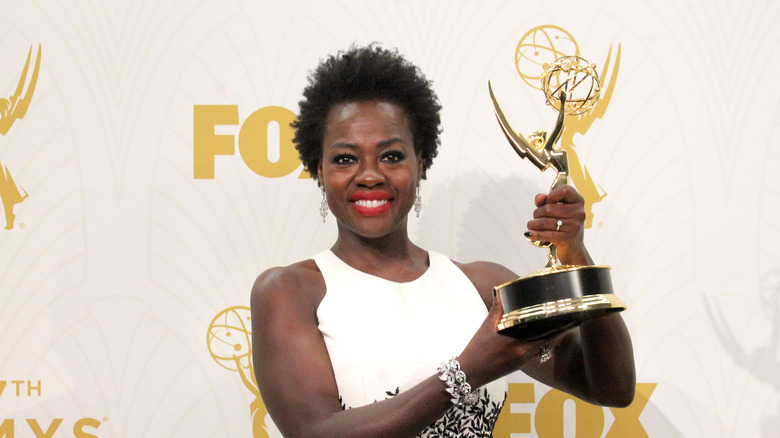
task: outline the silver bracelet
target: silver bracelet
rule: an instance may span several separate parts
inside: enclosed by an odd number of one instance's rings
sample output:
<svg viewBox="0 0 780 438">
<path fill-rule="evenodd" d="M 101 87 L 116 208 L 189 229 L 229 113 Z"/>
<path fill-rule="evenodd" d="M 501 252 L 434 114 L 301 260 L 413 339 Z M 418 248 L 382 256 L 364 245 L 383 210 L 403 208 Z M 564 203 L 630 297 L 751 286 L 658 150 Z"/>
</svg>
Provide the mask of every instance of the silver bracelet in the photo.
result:
<svg viewBox="0 0 780 438">
<path fill-rule="evenodd" d="M 446 390 L 451 396 L 451 402 L 457 406 L 469 406 L 475 404 L 479 398 L 476 392 L 472 392 L 470 384 L 466 382 L 466 375 L 460 368 L 460 362 L 454 357 L 449 360 L 441 364 L 438 369 L 440 380 L 444 381 L 447 386 Z"/>
</svg>

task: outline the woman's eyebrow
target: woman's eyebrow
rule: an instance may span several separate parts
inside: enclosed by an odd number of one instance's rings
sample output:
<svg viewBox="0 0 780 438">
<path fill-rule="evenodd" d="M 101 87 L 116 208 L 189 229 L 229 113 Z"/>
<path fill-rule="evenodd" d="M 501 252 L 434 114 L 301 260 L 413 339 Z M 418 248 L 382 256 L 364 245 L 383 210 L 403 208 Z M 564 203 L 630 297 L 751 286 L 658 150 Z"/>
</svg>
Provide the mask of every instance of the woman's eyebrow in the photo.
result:
<svg viewBox="0 0 780 438">
<path fill-rule="evenodd" d="M 338 142 L 325 146 L 330 149 L 337 148 L 344 148 L 356 150 L 359 149 L 359 146 L 353 143 L 343 142 Z M 405 143 L 403 139 L 399 137 L 394 137 L 378 142 L 377 145 L 380 148 L 384 148 L 392 145 L 398 143 Z"/>
</svg>

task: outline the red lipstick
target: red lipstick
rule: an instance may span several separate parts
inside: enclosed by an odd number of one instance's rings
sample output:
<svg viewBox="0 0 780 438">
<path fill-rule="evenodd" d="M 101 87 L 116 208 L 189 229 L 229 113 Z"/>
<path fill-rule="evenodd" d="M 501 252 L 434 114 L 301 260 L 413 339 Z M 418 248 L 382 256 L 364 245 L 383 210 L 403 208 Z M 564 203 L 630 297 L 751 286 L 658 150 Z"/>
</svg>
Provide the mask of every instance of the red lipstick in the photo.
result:
<svg viewBox="0 0 780 438">
<path fill-rule="evenodd" d="M 387 192 L 379 190 L 372 191 L 362 191 L 353 193 L 349 198 L 351 206 L 356 213 L 363 216 L 377 216 L 382 214 L 389 210 L 392 200 L 390 194 Z"/>
</svg>

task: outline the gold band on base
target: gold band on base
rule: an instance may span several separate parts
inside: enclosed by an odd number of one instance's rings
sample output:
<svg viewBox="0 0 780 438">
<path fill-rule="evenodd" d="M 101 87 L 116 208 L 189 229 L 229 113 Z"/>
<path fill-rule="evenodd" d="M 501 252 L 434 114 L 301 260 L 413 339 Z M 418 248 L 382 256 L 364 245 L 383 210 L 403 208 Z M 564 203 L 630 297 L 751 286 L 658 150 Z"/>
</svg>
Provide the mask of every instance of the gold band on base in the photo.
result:
<svg viewBox="0 0 780 438">
<path fill-rule="evenodd" d="M 614 294 L 595 294 L 579 297 L 547 302 L 518 309 L 504 314 L 497 327 L 499 331 L 522 324 L 550 318 L 567 316 L 575 320 L 584 320 L 611 311 L 625 310 L 627 305 Z"/>
</svg>

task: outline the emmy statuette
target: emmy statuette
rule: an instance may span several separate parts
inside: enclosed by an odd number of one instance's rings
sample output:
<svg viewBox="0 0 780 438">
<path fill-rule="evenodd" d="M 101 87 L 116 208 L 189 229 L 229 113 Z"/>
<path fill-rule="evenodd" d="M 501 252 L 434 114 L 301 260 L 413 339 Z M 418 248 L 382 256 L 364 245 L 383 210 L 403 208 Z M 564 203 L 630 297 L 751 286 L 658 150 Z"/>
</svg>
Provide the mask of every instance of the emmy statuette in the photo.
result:
<svg viewBox="0 0 780 438">
<path fill-rule="evenodd" d="M 497 327 L 500 333 L 525 341 L 529 341 L 553 335 L 578 325 L 585 320 L 624 310 L 627 306 L 613 292 L 609 266 L 582 266 L 562 265 L 558 259 L 555 246 L 548 242 L 531 241 L 537 247 L 549 247 L 548 260 L 544 269 L 507 283 L 493 287 L 500 296 L 505 312 Z M 565 150 L 556 144 L 563 130 L 564 116 L 582 114 L 590 110 L 598 99 L 600 91 L 600 83 L 594 66 L 578 56 L 564 56 L 556 60 L 549 66 L 541 77 L 542 87 L 549 105 L 558 111 L 557 122 L 550 136 L 544 131 L 533 132 L 528 139 L 512 130 L 497 102 L 489 81 L 489 90 L 498 122 L 509 143 L 522 158 L 526 158 L 541 171 L 553 167 L 557 173 L 552 185 L 552 189 L 568 183 L 569 167 Z"/>
</svg>

